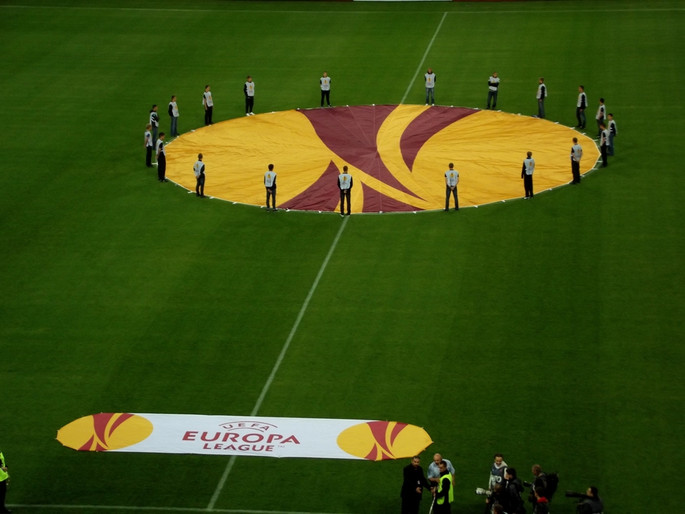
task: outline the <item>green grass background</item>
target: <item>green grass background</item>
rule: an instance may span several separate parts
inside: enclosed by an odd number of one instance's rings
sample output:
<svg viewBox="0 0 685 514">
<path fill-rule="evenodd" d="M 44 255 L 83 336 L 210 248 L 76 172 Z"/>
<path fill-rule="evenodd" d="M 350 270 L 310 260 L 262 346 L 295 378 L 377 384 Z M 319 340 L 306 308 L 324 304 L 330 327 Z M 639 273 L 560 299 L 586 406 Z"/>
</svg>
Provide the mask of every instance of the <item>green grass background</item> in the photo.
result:
<svg viewBox="0 0 685 514">
<path fill-rule="evenodd" d="M 0 150 L 0 368 L 0 443 L 13 477 L 7 501 L 18 512 L 72 512 L 75 504 L 84 514 L 115 510 L 109 506 L 206 509 L 229 459 L 203 456 L 77 453 L 55 441 L 56 430 L 77 417 L 98 412 L 250 414 L 341 225 L 338 215 L 301 213 L 269 215 L 254 207 L 197 199 L 171 184 L 160 185 L 143 163 L 142 135 L 151 103 L 160 104 L 162 130 L 168 130 L 166 107 L 170 94 L 178 95 L 181 132 L 202 126 L 201 93 L 206 82 L 213 85 L 216 122 L 243 114 L 242 82 L 251 73 L 257 85 L 256 113 L 318 105 L 318 77 L 325 68 L 333 78 L 333 104 L 423 103 L 423 83 L 414 77 L 421 63 L 437 70 L 437 103 L 483 107 L 490 73 L 496 69 L 502 78 L 498 108 L 534 115 L 537 77 L 544 74 L 549 88 L 547 118 L 572 126 L 578 83 L 586 85 L 592 112 L 601 95 L 618 121 L 617 154 L 608 168 L 589 175 L 578 188 L 561 188 L 534 198 L 449 214 L 351 216 L 258 414 L 262 415 L 400 420 L 425 427 L 435 441 L 423 458 L 439 450 L 457 466 L 456 512 L 482 513 L 482 503 L 472 490 L 485 484 L 493 452 L 501 452 L 525 479 L 533 462 L 561 473 L 560 490 L 599 486 L 608 513 L 677 512 L 683 503 L 674 491 L 682 468 L 683 386 L 683 170 L 681 160 L 684 3 L 677 1 L 410 3 L 281 2 L 20 0 L 0 3 Z M 403 463 L 238 458 L 214 507 L 232 512 L 281 511 L 336 513 L 397 513 Z M 574 512 L 574 504 L 559 492 L 554 513 Z"/>
</svg>

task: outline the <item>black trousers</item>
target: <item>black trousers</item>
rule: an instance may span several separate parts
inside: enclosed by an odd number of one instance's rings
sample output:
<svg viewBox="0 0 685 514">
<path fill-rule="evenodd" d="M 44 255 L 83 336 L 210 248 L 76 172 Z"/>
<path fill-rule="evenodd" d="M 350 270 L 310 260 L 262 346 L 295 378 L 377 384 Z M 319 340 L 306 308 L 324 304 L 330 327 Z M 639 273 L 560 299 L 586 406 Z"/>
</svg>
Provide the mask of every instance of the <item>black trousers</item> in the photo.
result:
<svg viewBox="0 0 685 514">
<path fill-rule="evenodd" d="M 456 188 L 456 185 L 453 190 L 448 186 L 446 186 L 446 191 L 445 210 L 449 210 L 449 205 L 450 195 L 453 195 L 454 197 L 455 210 L 459 210 L 457 186 Z"/>
<path fill-rule="evenodd" d="M 246 96 L 246 114 L 251 112 L 253 111 L 254 101 L 254 96 Z"/>
<path fill-rule="evenodd" d="M 165 179 L 166 163 L 165 155 L 164 153 L 160 153 L 158 159 L 157 158 L 158 168 L 158 177 L 159 181 L 164 181 Z"/>
<path fill-rule="evenodd" d="M 8 479 L 5 480 L 1 482 L 0 483 L 0 512 L 9 512 L 6 507 L 5 503 L 7 488 Z"/>
<path fill-rule="evenodd" d="M 585 128 L 586 124 L 586 120 L 585 109 L 583 109 L 579 107 L 577 107 L 576 111 L 576 115 L 578 123 L 578 127 L 583 128 Z"/>
<path fill-rule="evenodd" d="M 603 168 L 608 166 L 608 158 L 607 154 L 608 152 L 608 148 L 606 144 L 602 144 L 600 147 L 601 155 L 603 164 Z"/>
<path fill-rule="evenodd" d="M 531 175 L 524 174 L 523 179 L 524 181 L 524 185 L 525 197 L 533 197 L 533 176 Z"/>
<path fill-rule="evenodd" d="M 270 199 L 273 204 L 273 209 L 277 208 L 276 207 L 276 187 L 270 187 L 272 188 L 267 187 L 266 190 L 266 204 L 267 210 L 270 206 Z"/>
<path fill-rule="evenodd" d="M 497 99 L 498 91 L 494 91 L 490 90 L 488 92 L 487 104 L 487 108 L 490 109 L 490 108 L 495 109 L 497 104 Z M 491 105 L 491 99 L 492 101 L 492 108 Z"/>
<path fill-rule="evenodd" d="M 421 496 L 417 495 L 415 499 L 414 497 L 408 498 L 403 497 L 402 501 L 401 514 L 418 514 L 421 501 Z"/>
<path fill-rule="evenodd" d="M 330 107 L 330 90 L 325 91 L 323 89 L 321 92 L 321 107 L 325 106 L 324 105 L 324 99 L 329 107 Z"/>
<path fill-rule="evenodd" d="M 147 146 L 146 149 L 146 166 L 148 167 L 152 167 L 152 153 L 153 147 L 151 146 Z"/>
<path fill-rule="evenodd" d="M 573 178 L 572 183 L 580 183 L 581 179 L 580 172 L 580 163 L 581 162 L 572 160 L 571 162 L 572 166 L 572 174 Z"/>
<path fill-rule="evenodd" d="M 206 107 L 205 112 L 205 120 L 204 118 L 205 125 L 209 125 L 212 124 L 213 105 L 212 107 Z"/>
<path fill-rule="evenodd" d="M 347 205 L 347 214 L 349 215 L 351 212 L 351 189 L 340 189 L 340 210 L 341 214 L 344 214 L 344 205 L 346 199 Z"/>
<path fill-rule="evenodd" d="M 197 177 L 196 182 L 197 180 L 196 187 L 196 194 L 199 196 L 204 196 L 205 174 L 201 173 L 199 177 Z"/>
</svg>

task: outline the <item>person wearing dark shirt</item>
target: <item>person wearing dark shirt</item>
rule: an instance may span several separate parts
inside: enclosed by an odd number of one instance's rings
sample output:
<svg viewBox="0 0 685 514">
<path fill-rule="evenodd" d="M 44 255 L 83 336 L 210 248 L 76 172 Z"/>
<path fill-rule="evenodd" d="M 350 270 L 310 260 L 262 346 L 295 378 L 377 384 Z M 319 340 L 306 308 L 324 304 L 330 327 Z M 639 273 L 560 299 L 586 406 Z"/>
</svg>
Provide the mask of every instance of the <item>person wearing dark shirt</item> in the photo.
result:
<svg viewBox="0 0 685 514">
<path fill-rule="evenodd" d="M 603 503 L 601 499 L 598 494 L 598 490 L 596 486 L 592 486 L 587 489 L 585 500 L 584 498 L 578 506 L 577 512 L 584 514 L 599 514 L 603 513 Z"/>
<path fill-rule="evenodd" d="M 434 510 L 436 514 L 451 514 L 451 509 L 450 505 L 454 500 L 454 489 L 452 476 L 448 469 L 445 461 L 444 460 L 439 463 L 440 476 L 439 478 L 438 487 L 434 491 L 435 499 Z"/>
<path fill-rule="evenodd" d="M 512 514 L 517 514 L 525 512 L 525 507 L 521 494 L 523 487 L 514 468 L 507 468 L 504 473 L 504 480 L 503 484 L 504 488 L 504 498 L 503 505 L 507 513 Z"/>
<path fill-rule="evenodd" d="M 423 488 L 430 489 L 431 485 L 426 478 L 423 470 L 420 464 L 420 456 L 414 456 L 410 464 L 404 467 L 403 472 L 403 481 L 401 490 L 402 510 L 402 514 L 418 514 L 423 491 Z"/>
</svg>

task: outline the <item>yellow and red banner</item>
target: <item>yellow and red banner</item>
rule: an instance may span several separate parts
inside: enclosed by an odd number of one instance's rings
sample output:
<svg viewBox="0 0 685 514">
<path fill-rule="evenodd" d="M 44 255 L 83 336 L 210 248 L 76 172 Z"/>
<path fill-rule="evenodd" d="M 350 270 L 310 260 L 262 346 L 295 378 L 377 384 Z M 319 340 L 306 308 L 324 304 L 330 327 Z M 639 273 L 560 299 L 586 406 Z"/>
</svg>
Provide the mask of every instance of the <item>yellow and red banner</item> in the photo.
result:
<svg viewBox="0 0 685 514">
<path fill-rule="evenodd" d="M 80 451 L 99 451 L 251 456 L 382 460 L 406 458 L 420 453 L 433 442 L 424 428 L 396 421 L 238 416 L 163 414 L 101 413 L 85 416 L 75 420 L 58 430 L 57 440 L 65 446 Z"/>
</svg>

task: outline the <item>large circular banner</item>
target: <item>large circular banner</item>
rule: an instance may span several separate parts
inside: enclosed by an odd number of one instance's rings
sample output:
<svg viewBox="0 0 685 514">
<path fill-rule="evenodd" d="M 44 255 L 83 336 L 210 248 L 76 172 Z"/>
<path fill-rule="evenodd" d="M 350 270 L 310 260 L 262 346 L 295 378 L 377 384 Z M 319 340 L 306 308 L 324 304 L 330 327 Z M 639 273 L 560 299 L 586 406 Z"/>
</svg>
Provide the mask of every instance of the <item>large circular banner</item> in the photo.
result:
<svg viewBox="0 0 685 514">
<path fill-rule="evenodd" d="M 200 152 L 206 167 L 205 194 L 237 203 L 265 206 L 266 197 L 263 176 L 271 162 L 277 175 L 277 206 L 282 209 L 328 211 L 339 210 L 340 199 L 337 178 L 346 165 L 354 180 L 351 194 L 352 212 L 393 212 L 443 209 L 445 205 L 445 171 L 451 162 L 460 173 L 458 189 L 460 206 L 475 206 L 522 197 L 524 193 L 521 168 L 527 152 L 532 150 L 535 161 L 534 191 L 539 192 L 567 184 L 571 181 L 570 149 L 576 136 L 584 150 L 581 168 L 583 174 L 594 168 L 600 154 L 594 140 L 570 128 L 547 120 L 501 112 L 465 108 L 410 105 L 369 105 L 274 112 L 225 121 L 184 134 L 170 143 L 167 149 L 167 178 L 192 191 L 196 190 L 193 166 Z"/>
</svg>

